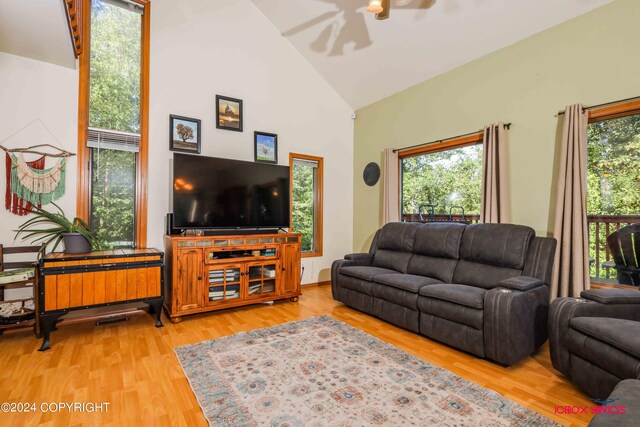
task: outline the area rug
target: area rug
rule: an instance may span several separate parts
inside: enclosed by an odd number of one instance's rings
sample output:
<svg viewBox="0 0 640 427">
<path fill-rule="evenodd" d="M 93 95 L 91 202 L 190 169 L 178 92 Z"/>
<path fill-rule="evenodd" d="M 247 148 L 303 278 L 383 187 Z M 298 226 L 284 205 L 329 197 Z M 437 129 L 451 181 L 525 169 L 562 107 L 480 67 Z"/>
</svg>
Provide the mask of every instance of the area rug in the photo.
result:
<svg viewBox="0 0 640 427">
<path fill-rule="evenodd" d="M 368 425 L 409 426 L 557 426 L 554 422 L 494 392 L 432 365 L 374 337 L 328 316 L 321 316 L 176 348 L 175 352 L 198 401 L 210 425 L 229 426 L 352 426 Z"/>
</svg>

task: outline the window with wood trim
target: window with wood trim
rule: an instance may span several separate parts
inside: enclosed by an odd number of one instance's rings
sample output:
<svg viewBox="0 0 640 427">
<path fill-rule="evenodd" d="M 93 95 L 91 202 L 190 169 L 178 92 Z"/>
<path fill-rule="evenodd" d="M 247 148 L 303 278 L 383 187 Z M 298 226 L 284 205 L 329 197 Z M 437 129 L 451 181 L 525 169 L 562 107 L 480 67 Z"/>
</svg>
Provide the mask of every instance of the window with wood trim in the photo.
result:
<svg viewBox="0 0 640 427">
<path fill-rule="evenodd" d="M 323 212 L 323 157 L 291 153 L 290 157 L 291 191 L 291 231 L 302 233 L 302 243 L 301 248 L 303 257 L 322 256 Z"/>
<path fill-rule="evenodd" d="M 640 229 L 626 237 L 618 239 L 613 238 L 616 249 L 607 241 L 609 236 L 624 227 L 640 222 L 640 99 L 589 110 L 589 124 L 587 134 L 587 220 L 589 232 L 590 258 L 590 274 L 592 282 L 611 285 L 640 285 Z M 619 255 L 616 263 L 614 252 Z"/>
<path fill-rule="evenodd" d="M 472 135 L 445 141 L 399 152 L 400 169 L 401 219 L 407 221 L 426 221 L 459 220 L 463 219 L 478 222 L 480 213 L 482 168 L 482 132 Z"/>
<path fill-rule="evenodd" d="M 78 215 L 88 221 L 101 240 L 110 247 L 142 247 L 146 245 L 146 198 L 148 106 L 149 2 L 142 0 L 84 0 L 83 13 L 84 50 L 80 57 L 79 141 Z"/>
</svg>

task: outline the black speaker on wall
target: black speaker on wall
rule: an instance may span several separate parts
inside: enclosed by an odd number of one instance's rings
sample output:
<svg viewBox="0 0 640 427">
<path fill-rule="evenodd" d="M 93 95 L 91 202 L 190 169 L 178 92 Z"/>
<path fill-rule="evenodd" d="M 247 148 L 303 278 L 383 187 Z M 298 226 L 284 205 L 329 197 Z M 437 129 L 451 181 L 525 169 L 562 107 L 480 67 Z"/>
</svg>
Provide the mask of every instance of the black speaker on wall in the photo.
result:
<svg viewBox="0 0 640 427">
<path fill-rule="evenodd" d="M 177 229 L 173 227 L 173 213 L 169 213 L 166 215 L 165 224 L 165 229 L 166 235 L 172 235 L 181 234 L 182 230 L 181 229 Z"/>
</svg>

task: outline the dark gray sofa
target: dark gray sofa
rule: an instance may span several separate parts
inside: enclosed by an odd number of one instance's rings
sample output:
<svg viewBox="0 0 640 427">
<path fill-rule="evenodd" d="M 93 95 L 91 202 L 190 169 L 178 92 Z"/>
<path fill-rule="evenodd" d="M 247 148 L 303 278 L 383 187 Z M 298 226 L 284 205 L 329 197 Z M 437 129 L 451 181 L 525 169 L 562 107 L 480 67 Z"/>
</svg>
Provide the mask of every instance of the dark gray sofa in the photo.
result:
<svg viewBox="0 0 640 427">
<path fill-rule="evenodd" d="M 552 363 L 555 368 L 567 376 L 592 398 L 604 399 L 610 394 L 618 383 L 625 379 L 640 379 L 640 291 L 633 289 L 592 289 L 581 292 L 581 298 L 558 298 L 552 302 L 550 310 L 550 350 Z"/>
<path fill-rule="evenodd" d="M 335 261 L 332 266 L 332 297 L 349 306 L 385 320 L 395 325 L 440 341 L 473 354 L 506 365 L 511 365 L 536 351 L 546 341 L 550 279 L 556 243 L 555 239 L 536 237 L 533 228 L 509 224 L 411 223 L 389 223 L 377 232 L 368 253 L 346 255 L 344 259 Z"/>
</svg>

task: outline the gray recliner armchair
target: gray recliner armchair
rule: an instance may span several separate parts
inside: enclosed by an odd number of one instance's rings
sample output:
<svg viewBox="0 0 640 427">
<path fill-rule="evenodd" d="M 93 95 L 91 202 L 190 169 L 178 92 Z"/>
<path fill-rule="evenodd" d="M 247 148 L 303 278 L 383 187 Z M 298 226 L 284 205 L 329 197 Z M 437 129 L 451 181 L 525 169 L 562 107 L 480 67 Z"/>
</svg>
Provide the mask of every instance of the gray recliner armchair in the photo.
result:
<svg viewBox="0 0 640 427">
<path fill-rule="evenodd" d="M 581 292 L 581 298 L 559 298 L 553 301 L 550 307 L 549 329 L 550 349 L 553 366 L 568 377 L 592 398 L 603 399 L 609 395 L 620 381 L 627 379 L 640 379 L 640 292 L 636 290 L 616 289 L 592 289 Z"/>
</svg>

